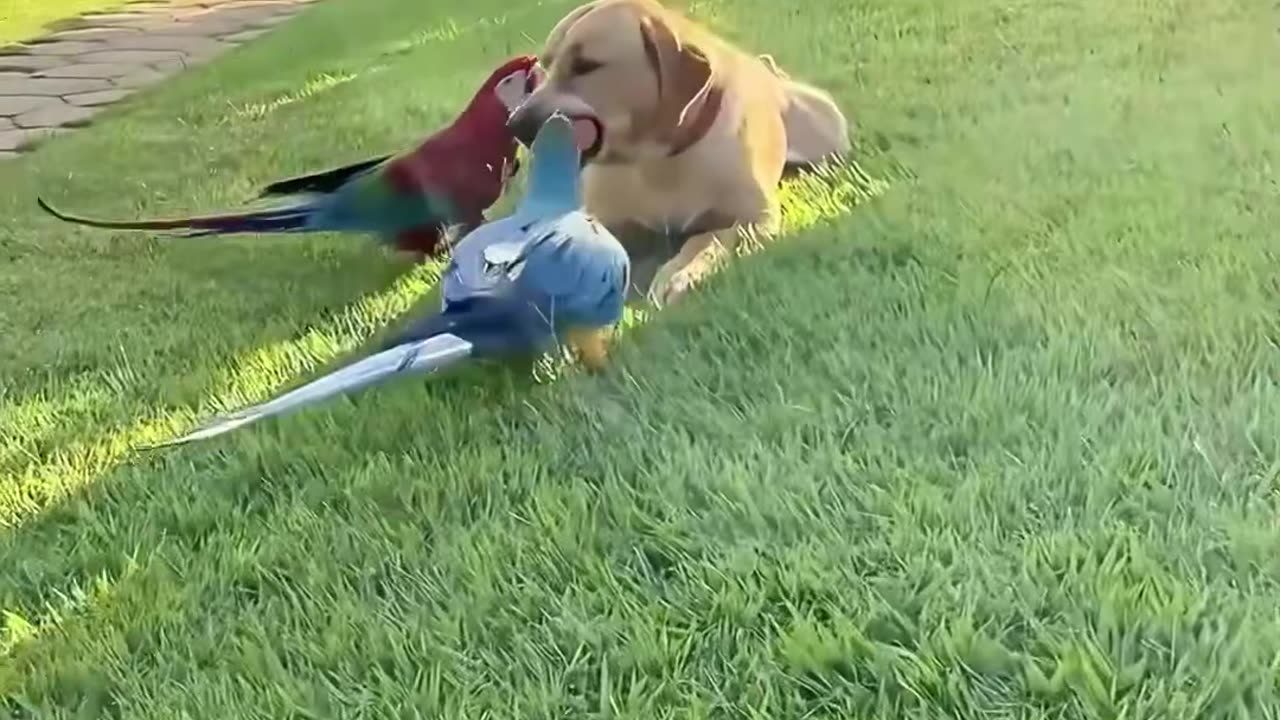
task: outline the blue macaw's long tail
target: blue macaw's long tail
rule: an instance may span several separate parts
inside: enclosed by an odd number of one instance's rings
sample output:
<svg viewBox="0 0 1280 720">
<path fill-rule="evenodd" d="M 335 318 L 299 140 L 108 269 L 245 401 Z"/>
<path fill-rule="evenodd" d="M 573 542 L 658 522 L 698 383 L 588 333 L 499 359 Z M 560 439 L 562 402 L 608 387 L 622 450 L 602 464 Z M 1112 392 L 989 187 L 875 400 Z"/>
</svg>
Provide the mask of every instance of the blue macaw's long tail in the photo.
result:
<svg viewBox="0 0 1280 720">
<path fill-rule="evenodd" d="M 461 307 L 423 319 L 399 334 L 379 352 L 335 371 L 273 399 L 214 419 L 183 436 L 152 447 L 166 447 L 214 437 L 270 417 L 286 414 L 340 394 L 348 394 L 401 374 L 437 372 L 471 356 L 487 357 L 537 349 L 552 335 L 548 324 L 531 304 L 477 297 Z"/>
<path fill-rule="evenodd" d="M 268 401 L 217 417 L 183 436 L 150 447 L 156 448 L 171 446 L 214 437 L 270 417 L 284 415 L 337 395 L 351 393 L 402 373 L 429 373 L 443 369 L 471 355 L 472 345 L 455 336 L 444 334 L 393 347 L 360 360 Z"/>
<path fill-rule="evenodd" d="M 310 225 L 318 210 L 323 207 L 320 200 L 311 200 L 282 207 L 265 209 L 259 211 L 168 219 L 128 221 L 101 220 L 70 215 L 54 208 L 42 198 L 36 198 L 41 209 L 62 221 L 93 227 L 111 229 L 172 231 L 177 230 L 187 230 L 180 236 L 187 237 L 249 233 L 267 233 L 292 232 L 321 229 Z"/>
</svg>

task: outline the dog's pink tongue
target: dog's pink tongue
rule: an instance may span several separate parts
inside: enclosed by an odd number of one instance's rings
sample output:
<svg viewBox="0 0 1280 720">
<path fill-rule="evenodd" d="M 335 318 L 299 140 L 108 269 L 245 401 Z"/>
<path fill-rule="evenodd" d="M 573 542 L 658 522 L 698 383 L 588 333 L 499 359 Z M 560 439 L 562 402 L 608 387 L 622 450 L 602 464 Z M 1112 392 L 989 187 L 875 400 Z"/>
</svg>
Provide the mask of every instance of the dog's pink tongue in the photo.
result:
<svg viewBox="0 0 1280 720">
<path fill-rule="evenodd" d="M 597 124 L 589 118 L 574 118 L 572 123 L 575 142 L 579 150 L 583 151 L 587 150 L 595 145 L 598 139 Z"/>
</svg>

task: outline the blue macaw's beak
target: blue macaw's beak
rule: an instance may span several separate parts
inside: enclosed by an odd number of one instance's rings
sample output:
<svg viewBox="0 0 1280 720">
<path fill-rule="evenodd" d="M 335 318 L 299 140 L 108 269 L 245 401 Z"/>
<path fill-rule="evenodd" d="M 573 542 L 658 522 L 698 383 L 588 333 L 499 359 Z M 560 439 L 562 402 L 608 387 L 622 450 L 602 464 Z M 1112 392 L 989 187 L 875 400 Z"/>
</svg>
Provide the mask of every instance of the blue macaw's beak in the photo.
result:
<svg viewBox="0 0 1280 720">
<path fill-rule="evenodd" d="M 508 119 L 507 126 L 518 141 L 527 148 L 531 147 L 539 131 L 554 111 L 549 111 L 532 103 L 527 102 L 514 110 Z M 568 118 L 575 125 L 575 136 L 578 140 L 582 166 L 591 161 L 600 153 L 604 140 L 604 129 L 598 118 L 588 114 L 568 114 Z"/>
</svg>

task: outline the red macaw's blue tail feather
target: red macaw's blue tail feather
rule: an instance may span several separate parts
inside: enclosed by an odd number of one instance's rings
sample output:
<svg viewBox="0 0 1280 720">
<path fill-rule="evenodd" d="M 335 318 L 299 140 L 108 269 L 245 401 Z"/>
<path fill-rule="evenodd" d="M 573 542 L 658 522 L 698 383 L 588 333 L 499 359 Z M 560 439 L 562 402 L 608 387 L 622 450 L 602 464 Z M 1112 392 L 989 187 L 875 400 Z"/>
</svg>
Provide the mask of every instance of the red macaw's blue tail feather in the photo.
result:
<svg viewBox="0 0 1280 720">
<path fill-rule="evenodd" d="M 172 231 L 188 231 L 179 235 L 186 237 L 247 233 L 273 233 L 320 229 L 308 225 L 321 205 L 315 202 L 304 202 L 284 207 L 266 209 L 258 211 L 183 218 L 130 221 L 101 220 L 74 216 L 55 209 L 42 198 L 37 198 L 38 205 L 46 212 L 63 221 L 93 227 L 111 229 Z"/>
</svg>

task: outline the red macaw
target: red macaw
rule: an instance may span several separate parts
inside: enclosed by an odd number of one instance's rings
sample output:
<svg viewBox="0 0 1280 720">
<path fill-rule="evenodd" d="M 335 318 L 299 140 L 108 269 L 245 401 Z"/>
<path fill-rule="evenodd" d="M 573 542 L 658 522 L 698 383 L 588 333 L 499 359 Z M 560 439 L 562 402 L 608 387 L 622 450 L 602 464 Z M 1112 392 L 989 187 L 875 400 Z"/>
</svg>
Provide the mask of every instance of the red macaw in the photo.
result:
<svg viewBox="0 0 1280 720">
<path fill-rule="evenodd" d="M 464 233 L 484 223 L 484 212 L 498 200 L 507 181 L 518 168 L 516 158 L 518 143 L 507 126 L 508 115 L 534 90 L 541 76 L 534 56 L 523 55 L 509 60 L 492 73 L 455 121 L 406 152 L 371 159 L 309 175 L 274 182 L 264 187 L 259 198 L 289 197 L 297 199 L 260 210 L 188 218 L 132 221 L 105 221 L 72 216 L 55 209 L 38 197 L 40 208 L 64 221 L 101 228 L 143 230 L 186 230 L 179 236 L 190 237 L 243 233 L 364 232 L 377 234 L 384 243 L 405 251 L 434 255 L 440 253 L 445 229 L 460 225 Z"/>
</svg>

